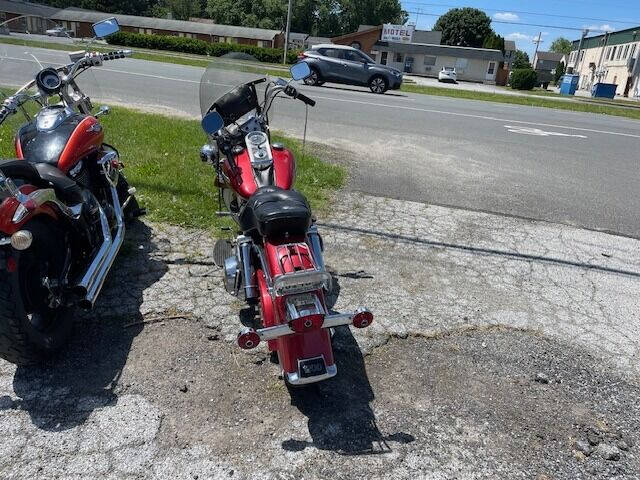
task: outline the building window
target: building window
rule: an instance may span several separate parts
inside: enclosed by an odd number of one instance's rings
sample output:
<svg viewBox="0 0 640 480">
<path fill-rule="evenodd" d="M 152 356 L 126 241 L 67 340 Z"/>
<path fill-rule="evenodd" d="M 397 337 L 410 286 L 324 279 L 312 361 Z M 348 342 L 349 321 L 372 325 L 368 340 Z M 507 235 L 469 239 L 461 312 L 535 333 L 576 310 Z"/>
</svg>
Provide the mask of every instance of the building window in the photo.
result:
<svg viewBox="0 0 640 480">
<path fill-rule="evenodd" d="M 628 56 L 630 46 L 628 43 L 625 47 L 623 58 L 625 59 L 629 57 Z"/>
<path fill-rule="evenodd" d="M 616 54 L 617 48 L 618 47 L 614 47 L 612 51 L 612 54 L 610 60 L 614 60 Z"/>
<path fill-rule="evenodd" d="M 630 55 L 632 57 L 634 56 L 636 49 L 636 44 L 634 44 L 633 46 L 632 44 Z"/>
<path fill-rule="evenodd" d="M 612 47 L 608 47 L 606 53 L 605 57 L 608 61 L 609 60 L 611 55 Z"/>
<path fill-rule="evenodd" d="M 488 70 L 487 71 L 487 75 L 493 75 L 495 72 L 495 62 L 489 62 Z"/>
<path fill-rule="evenodd" d="M 437 57 L 435 56 L 425 55 L 424 60 L 424 65 L 427 66 L 435 66 L 437 59 Z"/>
<path fill-rule="evenodd" d="M 396 53 L 395 56 L 395 62 L 398 63 L 402 63 L 403 61 L 403 54 L 401 53 Z"/>
<path fill-rule="evenodd" d="M 380 64 L 385 65 L 387 64 L 388 53 L 387 51 L 383 51 L 381 54 Z"/>
<path fill-rule="evenodd" d="M 619 48 L 617 53 L 616 60 L 619 60 L 621 57 L 623 50 L 622 46 L 619 47 L 621 48 Z"/>
<path fill-rule="evenodd" d="M 585 51 L 583 49 L 580 53 L 580 57 L 579 61 L 582 62 L 584 58 Z"/>
</svg>

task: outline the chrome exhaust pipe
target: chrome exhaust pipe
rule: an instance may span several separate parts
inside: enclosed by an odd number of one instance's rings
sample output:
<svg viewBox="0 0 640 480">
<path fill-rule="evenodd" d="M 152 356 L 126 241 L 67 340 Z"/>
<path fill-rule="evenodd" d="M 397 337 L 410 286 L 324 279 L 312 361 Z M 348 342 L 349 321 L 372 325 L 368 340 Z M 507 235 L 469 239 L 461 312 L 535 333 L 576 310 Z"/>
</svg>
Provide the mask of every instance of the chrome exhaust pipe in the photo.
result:
<svg viewBox="0 0 640 480">
<path fill-rule="evenodd" d="M 125 231 L 124 216 L 116 188 L 111 186 L 113 205 L 117 223 L 117 231 L 112 240 L 109 227 L 105 213 L 100 208 L 100 214 L 104 237 L 103 243 L 80 283 L 77 287 L 85 298 L 80 302 L 80 306 L 87 309 L 92 308 L 101 290 L 107 275 L 110 270 L 123 242 Z"/>
<path fill-rule="evenodd" d="M 244 236 L 240 236 L 237 238 L 239 257 L 240 257 L 242 272 L 242 280 L 244 291 L 244 299 L 249 300 L 254 299 L 258 297 L 257 289 L 257 285 L 252 283 L 251 258 L 252 241 L 250 237 Z"/>
</svg>

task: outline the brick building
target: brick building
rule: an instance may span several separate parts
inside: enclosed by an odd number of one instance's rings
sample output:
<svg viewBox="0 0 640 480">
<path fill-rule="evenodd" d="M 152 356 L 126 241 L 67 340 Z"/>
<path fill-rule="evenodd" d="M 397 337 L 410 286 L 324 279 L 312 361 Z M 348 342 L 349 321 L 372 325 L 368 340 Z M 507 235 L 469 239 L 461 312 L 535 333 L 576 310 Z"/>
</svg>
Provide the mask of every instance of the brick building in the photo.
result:
<svg viewBox="0 0 640 480">
<path fill-rule="evenodd" d="M 75 8 L 60 9 L 19 0 L 0 0 L 0 22 L 24 15 L 29 16 L 14 24 L 21 30 L 33 33 L 44 33 L 45 28 L 51 28 L 51 23 L 43 19 L 47 19 L 65 27 L 79 37 L 92 37 L 91 25 L 106 18 L 115 17 L 121 26 L 121 30 L 127 32 L 179 36 L 213 42 L 235 43 L 265 47 L 280 48 L 284 45 L 284 34 L 277 30 L 272 30 L 216 24 L 204 22 L 184 21 L 177 20 L 105 13 Z"/>
</svg>

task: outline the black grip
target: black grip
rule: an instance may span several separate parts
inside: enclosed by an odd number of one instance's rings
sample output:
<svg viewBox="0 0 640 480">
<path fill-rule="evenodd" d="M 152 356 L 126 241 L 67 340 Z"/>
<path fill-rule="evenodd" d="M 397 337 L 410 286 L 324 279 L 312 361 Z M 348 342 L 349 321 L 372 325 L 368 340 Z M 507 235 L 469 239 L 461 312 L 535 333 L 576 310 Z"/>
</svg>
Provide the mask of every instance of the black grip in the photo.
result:
<svg viewBox="0 0 640 480">
<path fill-rule="evenodd" d="M 300 100 L 307 105 L 313 107 L 316 105 L 316 101 L 304 95 L 305 94 L 298 93 L 296 98 Z"/>
</svg>

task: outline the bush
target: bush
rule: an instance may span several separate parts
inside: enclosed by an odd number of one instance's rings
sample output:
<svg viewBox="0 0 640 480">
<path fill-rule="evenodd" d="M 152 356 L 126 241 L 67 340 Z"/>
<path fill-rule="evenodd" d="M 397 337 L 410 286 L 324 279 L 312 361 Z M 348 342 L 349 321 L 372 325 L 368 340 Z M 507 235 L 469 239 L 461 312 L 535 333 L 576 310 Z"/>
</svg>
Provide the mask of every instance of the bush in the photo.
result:
<svg viewBox="0 0 640 480">
<path fill-rule="evenodd" d="M 511 85 L 512 89 L 523 90 L 532 90 L 537 83 L 537 73 L 532 69 L 516 69 L 512 71 L 511 81 Z"/>
<path fill-rule="evenodd" d="M 281 63 L 283 55 L 283 49 L 267 48 L 249 45 L 222 43 L 212 43 L 196 39 L 174 36 L 142 34 L 125 32 L 121 31 L 108 37 L 106 41 L 110 44 L 138 48 L 169 51 L 218 57 L 233 51 L 250 54 L 261 62 L 274 63 Z M 289 51 L 287 57 L 288 63 L 296 63 L 298 51 Z"/>
</svg>

